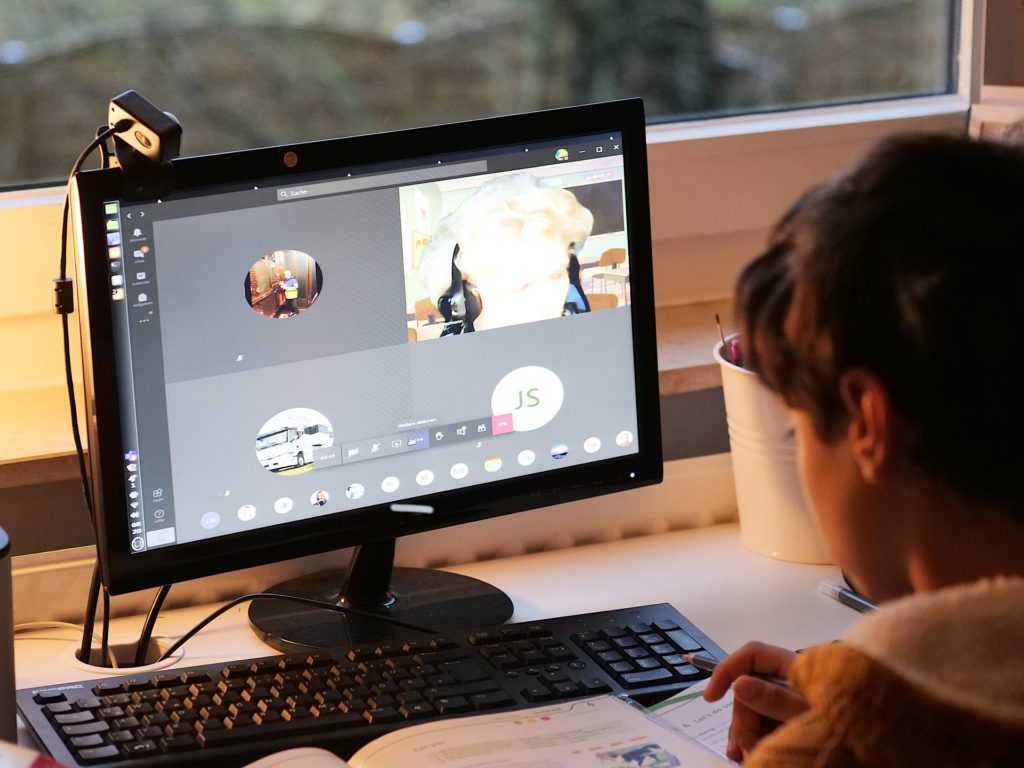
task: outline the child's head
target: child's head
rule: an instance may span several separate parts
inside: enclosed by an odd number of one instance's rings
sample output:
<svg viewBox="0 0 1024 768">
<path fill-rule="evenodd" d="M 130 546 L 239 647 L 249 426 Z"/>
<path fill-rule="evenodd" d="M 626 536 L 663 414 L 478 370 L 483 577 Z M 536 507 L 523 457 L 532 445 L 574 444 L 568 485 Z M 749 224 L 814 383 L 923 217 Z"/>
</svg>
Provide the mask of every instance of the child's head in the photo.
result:
<svg viewBox="0 0 1024 768">
<path fill-rule="evenodd" d="M 857 368 L 873 374 L 883 384 L 894 412 L 909 436 L 907 461 L 961 497 L 991 505 L 1024 522 L 1024 406 L 1020 359 L 1024 332 L 1024 154 L 1020 149 L 936 135 L 913 135 L 886 140 L 846 174 L 815 187 L 803 196 L 775 227 L 767 250 L 746 268 L 738 281 L 737 298 L 745 340 L 744 360 L 792 407 L 807 413 L 816 436 L 826 443 L 838 438 L 849 424 L 849 411 L 840 391 L 840 378 Z"/>
</svg>

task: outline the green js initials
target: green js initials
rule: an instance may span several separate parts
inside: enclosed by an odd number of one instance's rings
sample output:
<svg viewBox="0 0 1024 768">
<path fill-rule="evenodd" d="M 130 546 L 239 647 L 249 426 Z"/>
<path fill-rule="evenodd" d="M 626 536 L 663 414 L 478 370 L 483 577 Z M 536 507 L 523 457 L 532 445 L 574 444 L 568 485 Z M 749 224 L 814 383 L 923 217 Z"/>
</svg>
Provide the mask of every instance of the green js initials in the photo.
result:
<svg viewBox="0 0 1024 768">
<path fill-rule="evenodd" d="M 518 394 L 518 401 L 514 410 L 518 410 L 522 408 L 530 408 L 538 406 L 540 403 L 540 399 L 537 394 L 539 389 L 535 387 L 524 391 L 520 390 Z"/>
</svg>

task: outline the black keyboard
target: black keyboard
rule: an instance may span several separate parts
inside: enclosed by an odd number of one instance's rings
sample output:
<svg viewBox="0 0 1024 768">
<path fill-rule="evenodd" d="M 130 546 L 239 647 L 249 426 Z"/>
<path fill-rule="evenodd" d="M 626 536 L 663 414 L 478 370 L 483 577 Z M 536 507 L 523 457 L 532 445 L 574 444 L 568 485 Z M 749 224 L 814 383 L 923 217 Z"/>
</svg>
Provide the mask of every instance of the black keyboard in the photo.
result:
<svg viewBox="0 0 1024 768">
<path fill-rule="evenodd" d="M 687 663 L 682 654 L 699 651 L 720 659 L 725 653 L 671 605 L 655 605 L 452 632 L 444 636 L 389 641 L 387 645 L 341 648 L 326 652 L 297 653 L 164 671 L 147 677 L 112 677 L 17 692 L 18 710 L 46 752 L 67 765 L 222 766 L 241 765 L 269 753 L 296 746 L 320 746 L 344 757 L 386 732 L 421 721 L 486 711 L 514 710 L 578 697 L 609 693 L 628 696 L 644 705 L 659 701 L 708 675 Z"/>
</svg>

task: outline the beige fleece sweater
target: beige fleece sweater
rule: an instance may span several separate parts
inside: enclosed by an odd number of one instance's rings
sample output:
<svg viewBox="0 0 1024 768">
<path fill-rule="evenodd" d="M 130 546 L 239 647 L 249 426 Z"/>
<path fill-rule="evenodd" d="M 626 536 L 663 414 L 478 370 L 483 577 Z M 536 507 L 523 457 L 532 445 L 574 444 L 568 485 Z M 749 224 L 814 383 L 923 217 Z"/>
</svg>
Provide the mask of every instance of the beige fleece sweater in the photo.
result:
<svg viewBox="0 0 1024 768">
<path fill-rule="evenodd" d="M 800 656 L 790 669 L 790 685 L 808 699 L 811 710 L 788 722 L 758 744 L 743 764 L 749 768 L 965 768 L 1024 767 L 1024 579 L 999 578 L 904 598 L 858 620 L 842 642 L 811 649 Z"/>
</svg>

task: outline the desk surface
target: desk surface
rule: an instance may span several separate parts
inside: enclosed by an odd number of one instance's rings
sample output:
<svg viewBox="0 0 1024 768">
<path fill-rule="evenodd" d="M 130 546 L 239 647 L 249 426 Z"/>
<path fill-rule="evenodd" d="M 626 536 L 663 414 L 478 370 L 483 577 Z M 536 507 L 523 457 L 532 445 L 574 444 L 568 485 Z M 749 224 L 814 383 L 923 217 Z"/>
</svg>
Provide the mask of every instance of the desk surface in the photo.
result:
<svg viewBox="0 0 1024 768">
<path fill-rule="evenodd" d="M 831 640 L 841 636 L 858 614 L 817 592 L 818 580 L 840 578 L 837 567 L 796 564 L 773 560 L 747 550 L 740 542 L 736 525 L 722 525 L 465 565 L 451 570 L 488 581 L 504 590 L 515 603 L 514 621 L 518 621 L 669 601 L 728 652 L 750 639 L 759 639 L 794 649 Z M 98 677 L 97 673 L 79 668 L 73 654 L 78 637 L 70 630 L 43 630 L 19 635 L 15 647 L 18 688 L 42 686 Z M 185 655 L 177 667 L 274 654 L 248 630 L 245 606 L 238 606 L 188 642 Z M 162 612 L 155 631 L 158 636 L 175 637 L 205 616 L 215 606 L 199 606 Z M 111 642 L 125 642 L 137 637 L 142 618 L 131 617 L 112 621 Z"/>
</svg>

